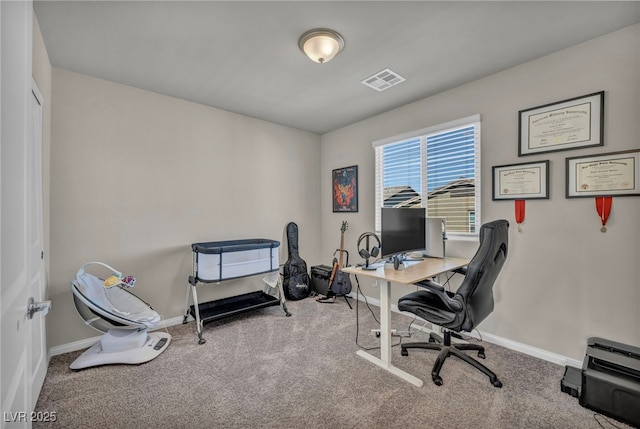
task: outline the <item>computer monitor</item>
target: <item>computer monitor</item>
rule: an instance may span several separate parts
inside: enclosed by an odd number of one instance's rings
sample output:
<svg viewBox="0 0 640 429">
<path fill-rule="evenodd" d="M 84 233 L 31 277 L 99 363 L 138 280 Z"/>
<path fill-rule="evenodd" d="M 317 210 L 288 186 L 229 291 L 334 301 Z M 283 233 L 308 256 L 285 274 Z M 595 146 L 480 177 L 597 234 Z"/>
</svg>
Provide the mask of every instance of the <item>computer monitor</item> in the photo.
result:
<svg viewBox="0 0 640 429">
<path fill-rule="evenodd" d="M 399 254 L 415 251 L 424 251 L 426 247 L 426 232 L 425 228 L 426 208 L 381 208 L 381 253 L 383 257 L 388 257 Z"/>
</svg>

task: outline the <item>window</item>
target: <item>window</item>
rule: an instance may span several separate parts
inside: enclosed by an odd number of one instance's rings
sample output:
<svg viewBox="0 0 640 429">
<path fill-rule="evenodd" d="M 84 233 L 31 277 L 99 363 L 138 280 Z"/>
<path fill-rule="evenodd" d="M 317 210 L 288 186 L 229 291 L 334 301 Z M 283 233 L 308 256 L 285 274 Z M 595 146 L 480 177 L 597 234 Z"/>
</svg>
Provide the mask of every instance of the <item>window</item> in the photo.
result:
<svg viewBox="0 0 640 429">
<path fill-rule="evenodd" d="M 373 143 L 375 150 L 376 173 L 375 228 L 380 231 L 380 207 L 425 207 L 429 217 L 445 217 L 448 235 L 461 235 L 476 234 L 480 221 L 480 116 L 476 115 L 455 121 L 379 141 Z"/>
</svg>

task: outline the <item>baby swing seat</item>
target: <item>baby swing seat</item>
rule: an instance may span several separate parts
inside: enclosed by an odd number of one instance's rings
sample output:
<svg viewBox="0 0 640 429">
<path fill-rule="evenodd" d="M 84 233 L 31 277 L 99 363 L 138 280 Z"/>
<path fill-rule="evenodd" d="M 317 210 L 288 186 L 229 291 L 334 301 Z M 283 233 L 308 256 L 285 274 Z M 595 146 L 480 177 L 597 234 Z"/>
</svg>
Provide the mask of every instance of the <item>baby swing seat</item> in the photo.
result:
<svg viewBox="0 0 640 429">
<path fill-rule="evenodd" d="M 129 276 L 126 277 L 108 265 L 100 262 L 89 262 L 80 268 L 71 284 L 74 302 L 77 312 L 87 325 L 103 333 L 101 340 L 83 353 L 69 366 L 72 370 L 107 364 L 140 364 L 152 360 L 167 348 L 171 340 L 170 334 L 163 332 L 146 332 L 150 329 L 155 328 L 161 319 L 159 314 L 147 303 L 126 289 L 133 286 L 135 279 Z M 104 280 L 84 271 L 89 265 L 100 265 L 113 273 Z"/>
</svg>

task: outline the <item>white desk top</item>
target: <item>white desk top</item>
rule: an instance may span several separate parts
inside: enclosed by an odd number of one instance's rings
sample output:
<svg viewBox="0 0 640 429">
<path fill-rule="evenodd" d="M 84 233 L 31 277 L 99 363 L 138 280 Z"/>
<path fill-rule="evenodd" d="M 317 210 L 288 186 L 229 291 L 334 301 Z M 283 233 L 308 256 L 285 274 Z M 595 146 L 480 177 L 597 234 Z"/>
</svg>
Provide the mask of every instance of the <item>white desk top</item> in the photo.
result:
<svg viewBox="0 0 640 429">
<path fill-rule="evenodd" d="M 470 262 L 468 259 L 460 258 L 447 257 L 443 258 L 426 258 L 420 262 L 409 261 L 404 270 L 386 269 L 382 267 L 372 270 L 367 270 L 360 267 L 351 266 L 343 268 L 342 271 L 351 274 L 359 275 L 404 284 L 413 284 L 418 282 L 461 267 L 466 265 Z"/>
</svg>

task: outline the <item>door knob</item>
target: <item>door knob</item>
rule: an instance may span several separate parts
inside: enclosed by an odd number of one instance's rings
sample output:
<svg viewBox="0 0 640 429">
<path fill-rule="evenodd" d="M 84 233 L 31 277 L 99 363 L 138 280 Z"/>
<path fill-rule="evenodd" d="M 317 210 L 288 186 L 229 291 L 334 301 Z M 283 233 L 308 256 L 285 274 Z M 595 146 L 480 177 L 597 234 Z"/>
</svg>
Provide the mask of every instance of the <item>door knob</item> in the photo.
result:
<svg viewBox="0 0 640 429">
<path fill-rule="evenodd" d="M 34 314 L 37 312 L 42 312 L 42 316 L 45 316 L 51 308 L 51 301 L 35 302 L 34 298 L 30 297 L 28 301 L 27 312 L 28 319 L 32 319 Z"/>
</svg>

